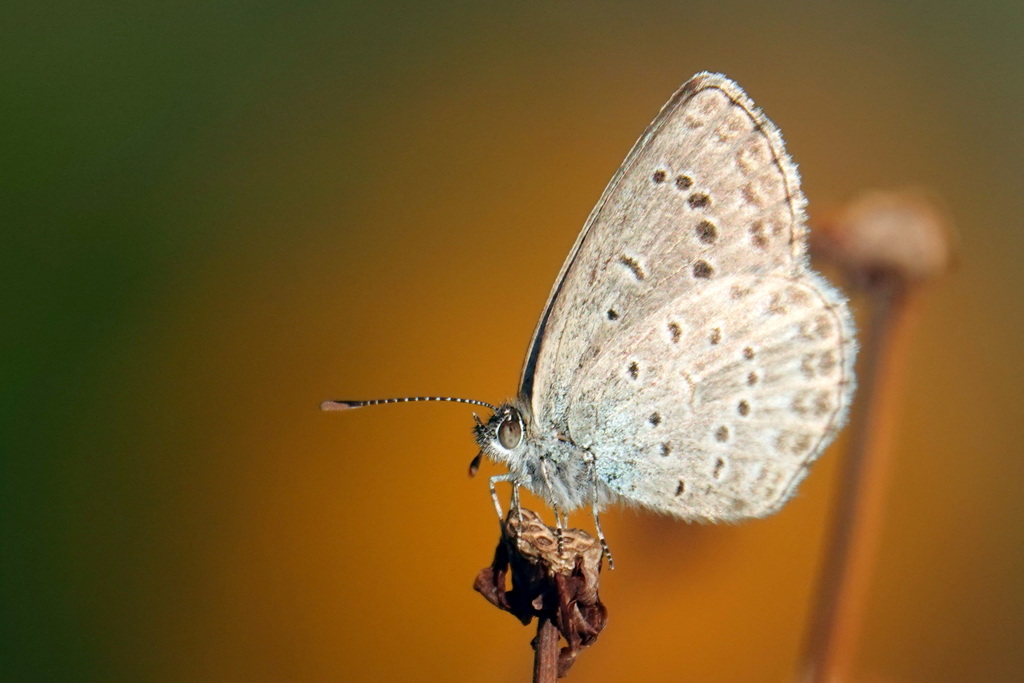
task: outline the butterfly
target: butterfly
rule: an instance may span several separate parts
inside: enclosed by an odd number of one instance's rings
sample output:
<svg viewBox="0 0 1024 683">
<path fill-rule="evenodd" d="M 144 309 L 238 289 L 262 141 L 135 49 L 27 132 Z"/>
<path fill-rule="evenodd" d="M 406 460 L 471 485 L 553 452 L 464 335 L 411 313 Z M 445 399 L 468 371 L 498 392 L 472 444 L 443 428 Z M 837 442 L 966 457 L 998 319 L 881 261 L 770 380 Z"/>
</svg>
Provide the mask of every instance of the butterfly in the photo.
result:
<svg viewBox="0 0 1024 683">
<path fill-rule="evenodd" d="M 599 510 L 612 503 L 631 504 L 691 521 L 732 522 L 774 514 L 793 494 L 810 466 L 843 427 L 854 391 L 855 329 L 847 301 L 808 264 L 805 204 L 797 171 L 776 128 L 737 84 L 723 75 L 697 73 L 675 93 L 633 147 L 597 202 L 557 278 L 529 345 L 516 398 L 496 406 L 467 398 L 435 397 L 324 402 L 327 410 L 403 401 L 446 400 L 487 406 L 493 413 L 474 427 L 480 453 L 470 467 L 473 473 L 483 456 L 507 466 L 508 472 L 491 478 L 491 491 L 500 517 L 502 513 L 494 484 L 510 481 L 516 506 L 520 486 L 532 491 L 560 514 L 590 506 L 600 535 Z"/>
</svg>

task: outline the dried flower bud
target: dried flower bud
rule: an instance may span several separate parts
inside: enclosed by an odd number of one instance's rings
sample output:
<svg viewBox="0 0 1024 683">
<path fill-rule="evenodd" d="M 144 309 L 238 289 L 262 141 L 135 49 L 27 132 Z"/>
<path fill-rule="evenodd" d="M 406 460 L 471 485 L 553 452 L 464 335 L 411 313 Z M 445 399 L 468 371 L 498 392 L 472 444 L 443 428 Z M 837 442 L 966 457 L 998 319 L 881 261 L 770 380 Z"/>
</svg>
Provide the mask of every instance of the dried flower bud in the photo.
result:
<svg viewBox="0 0 1024 683">
<path fill-rule="evenodd" d="M 852 201 L 824 220 L 812 234 L 812 248 L 838 265 L 852 275 L 893 277 L 908 283 L 934 278 L 948 270 L 953 259 L 950 223 L 945 213 L 934 200 L 921 193 L 909 191 L 889 192 L 871 191 Z"/>
<path fill-rule="evenodd" d="M 579 529 L 563 529 L 560 549 L 557 531 L 544 524 L 536 513 L 522 508 L 521 515 L 512 510 L 505 522 L 502 537 L 497 547 L 493 563 L 479 573 L 474 586 L 489 602 L 519 618 L 522 623 L 529 624 L 534 617 L 551 619 L 568 645 L 559 652 L 558 675 L 564 676 L 582 649 L 594 643 L 607 622 L 607 611 L 597 595 L 603 554 L 600 542 Z M 505 579 L 511 569 L 511 590 L 505 590 Z"/>
</svg>

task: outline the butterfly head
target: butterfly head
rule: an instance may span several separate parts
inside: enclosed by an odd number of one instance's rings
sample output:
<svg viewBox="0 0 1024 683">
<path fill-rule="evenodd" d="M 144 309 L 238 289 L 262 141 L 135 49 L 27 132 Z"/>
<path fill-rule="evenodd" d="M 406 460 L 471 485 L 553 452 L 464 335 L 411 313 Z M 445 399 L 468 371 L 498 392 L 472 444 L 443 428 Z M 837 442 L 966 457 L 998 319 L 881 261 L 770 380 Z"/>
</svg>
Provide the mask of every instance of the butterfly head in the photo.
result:
<svg viewBox="0 0 1024 683">
<path fill-rule="evenodd" d="M 512 463 L 520 460 L 526 451 L 527 431 L 530 422 L 528 410 L 521 401 L 509 401 L 498 406 L 491 417 L 485 423 L 478 419 L 474 431 L 475 438 L 481 449 L 481 453 L 498 462 Z"/>
</svg>

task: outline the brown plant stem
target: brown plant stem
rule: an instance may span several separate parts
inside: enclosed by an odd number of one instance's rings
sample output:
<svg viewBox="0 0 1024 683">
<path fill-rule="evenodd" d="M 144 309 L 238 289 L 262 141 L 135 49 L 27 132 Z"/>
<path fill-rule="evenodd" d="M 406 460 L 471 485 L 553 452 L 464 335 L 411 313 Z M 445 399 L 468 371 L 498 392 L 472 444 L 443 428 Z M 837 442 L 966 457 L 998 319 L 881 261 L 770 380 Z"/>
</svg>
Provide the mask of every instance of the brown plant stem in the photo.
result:
<svg viewBox="0 0 1024 683">
<path fill-rule="evenodd" d="M 553 619 L 549 616 L 543 616 L 538 619 L 537 634 L 533 644 L 535 652 L 533 675 L 533 683 L 555 683 L 558 677 L 559 637 L 558 629 Z"/>
<path fill-rule="evenodd" d="M 804 680 L 813 683 L 837 683 L 851 679 L 853 662 L 863 625 L 865 607 L 880 541 L 891 456 L 892 437 L 914 315 L 905 284 L 891 278 L 882 278 L 870 287 L 871 319 L 863 349 L 863 359 L 858 400 L 863 408 L 853 416 L 850 433 L 851 442 L 840 473 L 841 482 L 805 656 Z"/>
<path fill-rule="evenodd" d="M 850 444 L 840 471 L 839 490 L 801 667 L 801 680 L 811 683 L 843 683 L 852 679 L 854 660 L 861 639 L 870 584 L 879 549 L 896 422 L 912 334 L 923 284 L 947 272 L 953 261 L 951 230 L 944 212 L 931 198 L 916 191 L 884 192 L 868 192 L 839 211 L 815 233 L 811 248 L 844 270 L 852 285 L 865 294 L 869 312 L 860 358 L 859 387 L 850 426 Z"/>
</svg>

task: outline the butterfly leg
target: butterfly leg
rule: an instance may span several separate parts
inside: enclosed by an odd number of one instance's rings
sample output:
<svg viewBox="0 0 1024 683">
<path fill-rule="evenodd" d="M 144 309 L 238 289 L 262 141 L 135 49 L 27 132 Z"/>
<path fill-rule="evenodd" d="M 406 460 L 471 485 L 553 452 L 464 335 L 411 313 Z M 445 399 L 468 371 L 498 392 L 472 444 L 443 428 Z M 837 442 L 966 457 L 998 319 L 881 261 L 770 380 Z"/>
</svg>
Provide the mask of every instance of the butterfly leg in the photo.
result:
<svg viewBox="0 0 1024 683">
<path fill-rule="evenodd" d="M 517 481 L 511 480 L 512 486 L 512 495 L 510 505 L 516 512 L 517 519 L 522 529 L 523 521 L 522 511 L 520 503 L 520 487 Z"/>
<path fill-rule="evenodd" d="M 608 562 L 609 569 L 614 571 L 614 560 L 600 524 L 599 516 L 596 504 L 592 508 L 592 512 L 596 530 L 603 553 Z"/>
<path fill-rule="evenodd" d="M 563 531 L 567 518 L 564 512 L 557 506 L 553 506 L 556 524 L 555 531 L 557 546 L 557 552 L 559 556 L 562 556 L 564 543 L 563 538 Z"/>
<path fill-rule="evenodd" d="M 614 570 L 614 561 L 609 547 L 600 524 L 598 508 L 598 477 L 595 459 L 591 453 L 588 461 L 590 470 L 592 513 L 593 518 L 597 535 L 602 548 L 602 552 L 604 556 L 608 561 L 609 570 Z"/>
<path fill-rule="evenodd" d="M 555 531 L 558 555 L 561 556 L 563 551 L 563 528 L 560 508 L 556 505 L 552 504 L 555 515 L 556 524 Z M 549 501 L 554 499 L 554 494 L 548 469 L 548 458 L 541 455 L 540 462 L 540 467 L 541 475 L 548 493 Z"/>
<path fill-rule="evenodd" d="M 513 505 L 518 506 L 518 486 L 515 482 L 514 476 L 510 473 L 494 476 L 489 479 L 489 487 L 495 509 L 500 522 L 504 520 L 504 516 L 497 493 L 496 486 L 497 482 L 511 482 L 513 485 Z"/>
</svg>

